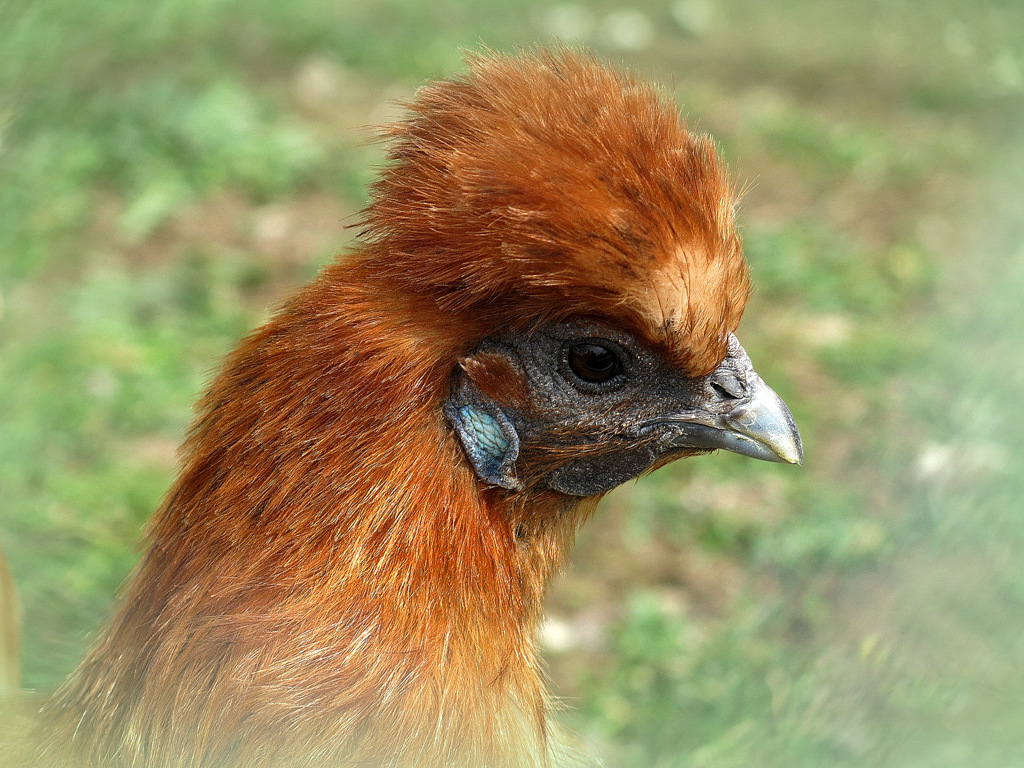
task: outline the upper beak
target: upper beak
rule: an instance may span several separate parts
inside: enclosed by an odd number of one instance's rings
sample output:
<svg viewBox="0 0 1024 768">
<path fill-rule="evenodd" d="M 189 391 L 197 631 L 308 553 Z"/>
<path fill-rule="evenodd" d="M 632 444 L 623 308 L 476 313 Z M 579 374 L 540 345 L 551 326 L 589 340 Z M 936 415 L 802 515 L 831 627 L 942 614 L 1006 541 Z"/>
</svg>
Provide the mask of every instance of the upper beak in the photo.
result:
<svg viewBox="0 0 1024 768">
<path fill-rule="evenodd" d="M 733 336 L 730 340 L 730 353 L 720 367 L 708 377 L 706 386 L 707 398 L 704 406 L 664 417 L 650 426 L 660 432 L 658 442 L 663 450 L 691 448 L 705 450 L 722 449 L 761 460 L 801 464 L 803 457 L 801 438 L 791 413 L 780 396 L 764 383 L 754 370 L 749 358 Z"/>
</svg>

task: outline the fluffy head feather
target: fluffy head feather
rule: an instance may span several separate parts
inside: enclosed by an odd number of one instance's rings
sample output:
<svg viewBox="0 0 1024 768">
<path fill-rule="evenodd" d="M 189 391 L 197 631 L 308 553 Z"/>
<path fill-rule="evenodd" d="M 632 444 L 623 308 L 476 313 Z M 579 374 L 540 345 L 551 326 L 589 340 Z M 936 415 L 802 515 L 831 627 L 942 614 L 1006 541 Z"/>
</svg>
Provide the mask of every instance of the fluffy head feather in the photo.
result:
<svg viewBox="0 0 1024 768">
<path fill-rule="evenodd" d="M 391 127 L 390 163 L 375 186 L 365 221 L 376 269 L 402 283 L 403 290 L 460 317 L 479 336 L 534 323 L 590 315 L 616 319 L 649 342 L 666 345 L 677 363 L 694 376 L 710 372 L 725 356 L 727 334 L 737 329 L 750 289 L 735 225 L 733 190 L 710 138 L 690 133 L 663 94 L 625 74 L 602 67 L 585 55 L 562 51 L 533 53 L 514 59 L 488 56 L 472 58 L 468 75 L 422 88 L 411 106 L 411 117 Z"/>
</svg>

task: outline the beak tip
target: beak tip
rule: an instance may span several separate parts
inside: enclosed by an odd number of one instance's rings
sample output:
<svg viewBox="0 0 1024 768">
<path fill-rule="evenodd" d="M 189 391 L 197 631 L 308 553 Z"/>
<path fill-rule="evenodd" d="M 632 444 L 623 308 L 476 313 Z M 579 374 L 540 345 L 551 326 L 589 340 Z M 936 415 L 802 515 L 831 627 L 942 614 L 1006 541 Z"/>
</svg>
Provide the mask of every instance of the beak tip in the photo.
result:
<svg viewBox="0 0 1024 768">
<path fill-rule="evenodd" d="M 799 466 L 804 464 L 804 455 L 801 437 L 793 420 L 786 408 L 786 413 L 789 431 L 770 442 L 770 448 L 779 458 L 781 462 Z"/>
<path fill-rule="evenodd" d="M 786 446 L 778 450 L 779 457 L 786 463 L 802 466 L 804 462 L 804 458 L 802 442 L 794 426 L 794 431 L 793 436 L 794 440 L 792 446 Z"/>
<path fill-rule="evenodd" d="M 804 457 L 802 441 L 797 427 L 790 411 L 779 395 L 759 380 L 754 396 L 744 409 L 739 421 L 742 425 L 734 428 L 761 445 L 761 450 L 756 457 L 787 464 L 802 465 Z"/>
</svg>

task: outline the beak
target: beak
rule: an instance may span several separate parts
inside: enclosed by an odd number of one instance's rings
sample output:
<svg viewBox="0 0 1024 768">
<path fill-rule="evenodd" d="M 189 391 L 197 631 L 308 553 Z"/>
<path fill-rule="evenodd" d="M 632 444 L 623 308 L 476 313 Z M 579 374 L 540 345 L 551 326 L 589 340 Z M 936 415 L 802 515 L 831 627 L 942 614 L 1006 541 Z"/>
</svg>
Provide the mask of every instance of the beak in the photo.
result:
<svg viewBox="0 0 1024 768">
<path fill-rule="evenodd" d="M 767 461 L 801 464 L 803 459 L 802 442 L 791 413 L 779 395 L 766 385 L 754 370 L 747 354 L 733 335 L 730 340 L 730 353 L 720 366 L 708 378 L 705 384 L 705 397 L 702 406 L 658 419 L 647 428 L 658 432 L 657 441 L 661 450 L 693 449 L 704 450 L 722 449 L 746 456 Z"/>
</svg>

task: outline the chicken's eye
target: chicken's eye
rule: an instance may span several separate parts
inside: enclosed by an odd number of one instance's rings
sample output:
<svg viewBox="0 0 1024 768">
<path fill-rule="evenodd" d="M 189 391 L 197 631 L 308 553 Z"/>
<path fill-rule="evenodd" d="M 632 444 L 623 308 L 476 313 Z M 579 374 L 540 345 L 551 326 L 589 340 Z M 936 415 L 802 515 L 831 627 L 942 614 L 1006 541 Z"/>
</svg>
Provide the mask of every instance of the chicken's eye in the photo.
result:
<svg viewBox="0 0 1024 768">
<path fill-rule="evenodd" d="M 568 351 L 567 362 L 572 372 L 583 381 L 589 383 L 606 383 L 623 372 L 622 363 L 614 352 L 603 346 L 593 343 L 582 343 L 571 346 Z"/>
</svg>

